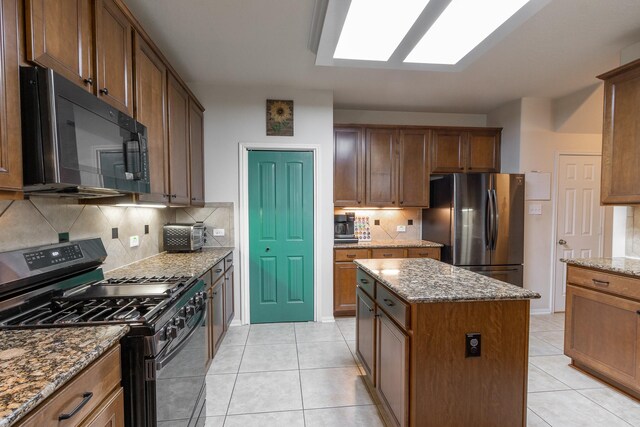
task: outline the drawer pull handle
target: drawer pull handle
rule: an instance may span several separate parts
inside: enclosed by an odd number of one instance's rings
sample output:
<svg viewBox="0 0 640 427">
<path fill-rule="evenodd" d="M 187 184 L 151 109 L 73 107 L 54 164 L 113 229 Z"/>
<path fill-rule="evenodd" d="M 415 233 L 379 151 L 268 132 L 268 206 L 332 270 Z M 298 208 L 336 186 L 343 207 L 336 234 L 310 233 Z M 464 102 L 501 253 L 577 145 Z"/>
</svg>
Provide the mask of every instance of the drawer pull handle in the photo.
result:
<svg viewBox="0 0 640 427">
<path fill-rule="evenodd" d="M 637 313 L 639 316 L 640 314 L 640 310 L 637 310 L 636 314 Z"/>
<path fill-rule="evenodd" d="M 395 304 L 392 300 L 388 299 L 384 299 L 382 300 L 386 303 L 384 304 L 390 307 L 395 306 Z"/>
<path fill-rule="evenodd" d="M 59 421 L 66 420 L 71 418 L 77 414 L 89 401 L 93 396 L 93 392 L 85 392 L 82 396 L 83 398 L 81 402 L 72 411 L 68 413 L 64 413 L 59 415 Z"/>
<path fill-rule="evenodd" d="M 370 282 L 366 279 L 360 279 L 361 283 L 369 284 L 368 283 Z"/>
<path fill-rule="evenodd" d="M 604 281 L 595 279 L 592 279 L 594 285 L 596 286 L 607 287 L 609 286 L 609 282 L 608 281 Z"/>
<path fill-rule="evenodd" d="M 346 257 L 349 258 L 355 258 L 356 256 L 356 254 L 347 254 Z"/>
<path fill-rule="evenodd" d="M 220 273 L 224 270 L 221 268 L 219 268 L 215 270 L 215 273 Z"/>
<path fill-rule="evenodd" d="M 385 257 L 391 257 L 393 254 L 386 253 L 382 255 Z"/>
</svg>

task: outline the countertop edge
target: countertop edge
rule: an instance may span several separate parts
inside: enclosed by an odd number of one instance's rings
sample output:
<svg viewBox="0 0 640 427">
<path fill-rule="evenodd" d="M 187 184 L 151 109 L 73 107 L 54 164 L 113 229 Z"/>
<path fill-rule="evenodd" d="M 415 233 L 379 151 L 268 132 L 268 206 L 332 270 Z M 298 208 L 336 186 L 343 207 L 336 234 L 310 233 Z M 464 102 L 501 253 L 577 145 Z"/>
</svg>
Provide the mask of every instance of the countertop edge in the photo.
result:
<svg viewBox="0 0 640 427">
<path fill-rule="evenodd" d="M 640 271 L 628 269 L 623 267 L 619 267 L 608 265 L 598 261 L 592 261 L 589 259 L 580 258 L 578 259 L 571 259 L 561 258 L 560 261 L 568 265 L 592 269 L 626 276 L 634 278 L 640 278 Z M 615 260 L 612 258 L 605 259 L 612 262 Z M 640 260 L 636 261 L 640 264 Z M 621 259 L 625 257 L 620 257 Z"/>
<path fill-rule="evenodd" d="M 376 242 L 343 243 L 334 243 L 333 248 L 336 249 L 370 249 L 393 248 L 441 248 L 445 246 L 443 244 L 429 241 L 422 241 L 423 243 L 416 241 L 408 241 L 405 243 L 397 243 L 374 241 Z"/>
<path fill-rule="evenodd" d="M 79 360 L 77 365 L 70 370 L 57 377 L 32 398 L 14 410 L 12 414 L 0 420 L 0 427 L 8 427 L 12 426 L 26 416 L 40 404 L 57 391 L 63 387 L 72 379 L 119 342 L 121 338 L 125 336 L 129 330 L 129 326 L 121 325 L 122 327 L 119 333 L 98 344 L 95 349 L 87 353 L 85 357 Z"/>
</svg>

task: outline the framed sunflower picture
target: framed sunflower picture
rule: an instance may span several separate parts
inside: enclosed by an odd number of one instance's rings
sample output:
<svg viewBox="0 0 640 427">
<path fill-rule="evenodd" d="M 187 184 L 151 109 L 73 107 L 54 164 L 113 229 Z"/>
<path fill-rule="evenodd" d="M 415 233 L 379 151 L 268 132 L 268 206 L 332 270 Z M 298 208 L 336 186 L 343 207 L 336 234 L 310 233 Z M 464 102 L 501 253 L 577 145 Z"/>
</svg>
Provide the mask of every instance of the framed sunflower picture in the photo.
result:
<svg viewBox="0 0 640 427">
<path fill-rule="evenodd" d="M 273 100 L 267 99 L 266 104 L 266 110 L 267 128 L 266 130 L 267 136 L 293 136 L 294 132 L 293 100 Z"/>
</svg>

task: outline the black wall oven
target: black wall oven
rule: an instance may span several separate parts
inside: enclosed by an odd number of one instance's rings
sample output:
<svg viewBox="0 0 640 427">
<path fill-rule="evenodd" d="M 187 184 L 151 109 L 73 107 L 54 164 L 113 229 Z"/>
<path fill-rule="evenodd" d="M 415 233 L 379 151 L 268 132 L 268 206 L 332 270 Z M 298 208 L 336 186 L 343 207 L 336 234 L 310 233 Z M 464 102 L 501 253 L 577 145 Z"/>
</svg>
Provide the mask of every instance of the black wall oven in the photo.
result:
<svg viewBox="0 0 640 427">
<path fill-rule="evenodd" d="M 56 193 L 64 195 L 87 197 L 129 193 L 148 193 L 150 190 L 146 127 L 126 114 L 117 110 L 95 96 L 49 69 L 34 67 L 21 67 L 21 97 L 23 144 L 24 182 L 25 192 Z"/>
</svg>

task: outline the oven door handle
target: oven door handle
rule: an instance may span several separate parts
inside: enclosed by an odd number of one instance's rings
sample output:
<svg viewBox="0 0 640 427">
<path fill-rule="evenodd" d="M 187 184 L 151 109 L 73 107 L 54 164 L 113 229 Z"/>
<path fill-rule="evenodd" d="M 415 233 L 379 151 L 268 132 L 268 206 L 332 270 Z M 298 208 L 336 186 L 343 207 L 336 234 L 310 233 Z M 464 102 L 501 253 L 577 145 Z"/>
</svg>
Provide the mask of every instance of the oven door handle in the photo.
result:
<svg viewBox="0 0 640 427">
<path fill-rule="evenodd" d="M 206 314 L 206 308 L 201 310 L 194 328 L 191 329 L 188 333 L 177 346 L 173 347 L 169 353 L 160 357 L 155 363 L 156 367 L 156 370 L 160 370 L 166 366 L 184 347 L 188 343 L 190 339 L 198 330 L 200 326 L 202 321 Z"/>
</svg>

